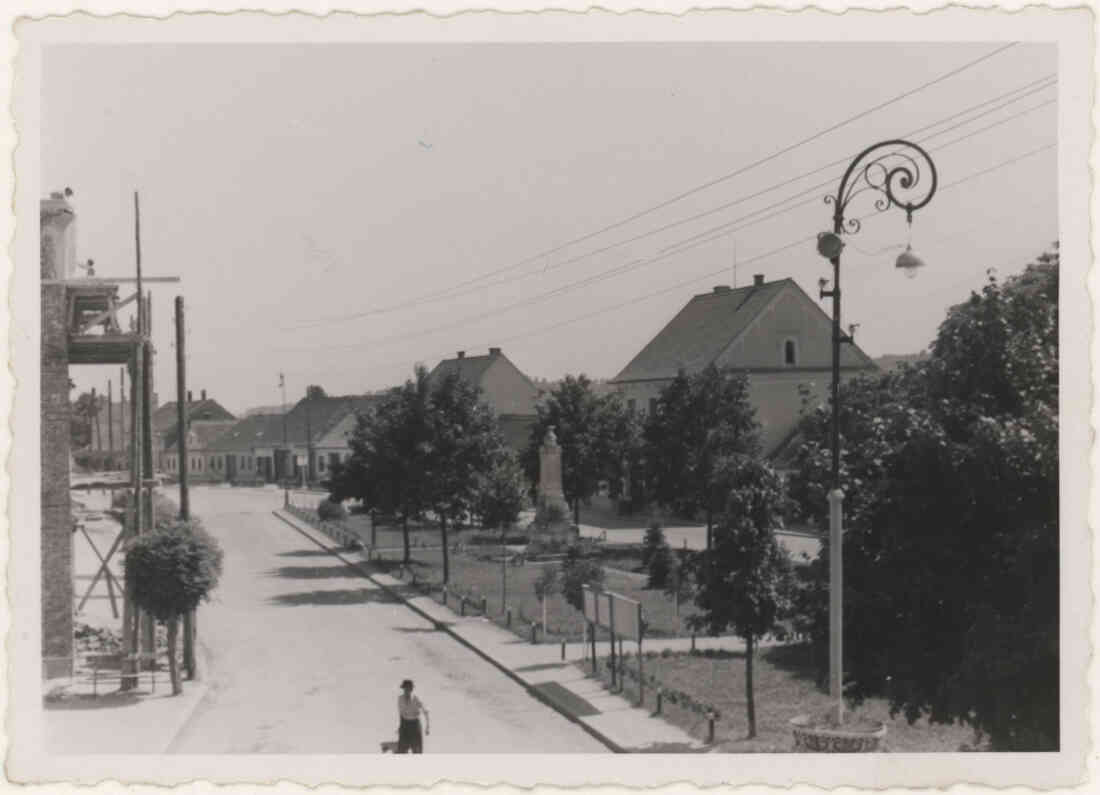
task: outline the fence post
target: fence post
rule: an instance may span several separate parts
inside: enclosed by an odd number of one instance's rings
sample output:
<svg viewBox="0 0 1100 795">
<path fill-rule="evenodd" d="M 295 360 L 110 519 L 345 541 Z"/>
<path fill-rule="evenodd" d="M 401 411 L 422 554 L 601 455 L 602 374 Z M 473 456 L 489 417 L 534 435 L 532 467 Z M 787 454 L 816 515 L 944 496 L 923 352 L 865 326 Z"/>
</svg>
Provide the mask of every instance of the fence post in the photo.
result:
<svg viewBox="0 0 1100 795">
<path fill-rule="evenodd" d="M 691 635 L 691 651 L 694 652 L 696 651 L 696 636 L 694 630 Z"/>
<path fill-rule="evenodd" d="M 530 641 L 532 645 L 537 644 L 537 623 L 532 622 L 530 626 L 531 639 Z"/>
<path fill-rule="evenodd" d="M 460 600 L 460 614 L 465 617 L 466 603 L 466 597 L 462 596 Z"/>
<path fill-rule="evenodd" d="M 656 692 L 656 704 L 655 715 L 662 715 L 662 708 L 663 694 L 662 690 L 658 688 Z"/>
<path fill-rule="evenodd" d="M 707 715 L 708 723 L 708 731 L 707 744 L 713 744 L 715 735 L 715 720 L 713 712 L 708 711 Z"/>
<path fill-rule="evenodd" d="M 443 606 L 446 606 L 448 601 L 448 592 L 446 587 L 444 586 L 441 593 L 442 595 L 442 602 Z"/>
<path fill-rule="evenodd" d="M 512 609 L 507 607 L 506 614 L 506 626 L 510 628 L 512 623 Z"/>
<path fill-rule="evenodd" d="M 487 597 L 483 596 L 481 600 L 481 610 L 483 615 L 487 615 Z"/>
<path fill-rule="evenodd" d="M 561 645 L 561 659 L 563 662 L 566 658 L 566 641 L 562 638 Z"/>
</svg>

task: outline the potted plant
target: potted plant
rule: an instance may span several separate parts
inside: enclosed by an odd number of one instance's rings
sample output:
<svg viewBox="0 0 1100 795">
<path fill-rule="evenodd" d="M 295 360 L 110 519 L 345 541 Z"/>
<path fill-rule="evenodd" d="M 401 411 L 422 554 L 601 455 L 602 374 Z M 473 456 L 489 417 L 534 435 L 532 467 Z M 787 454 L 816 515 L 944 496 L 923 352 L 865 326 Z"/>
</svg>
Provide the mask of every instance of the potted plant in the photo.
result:
<svg viewBox="0 0 1100 795">
<path fill-rule="evenodd" d="M 838 721 L 835 710 L 829 710 L 823 713 L 797 716 L 789 721 L 793 731 L 796 751 L 805 752 L 846 753 L 873 752 L 879 750 L 881 742 L 888 731 L 885 723 L 850 714 L 842 721 Z"/>
</svg>

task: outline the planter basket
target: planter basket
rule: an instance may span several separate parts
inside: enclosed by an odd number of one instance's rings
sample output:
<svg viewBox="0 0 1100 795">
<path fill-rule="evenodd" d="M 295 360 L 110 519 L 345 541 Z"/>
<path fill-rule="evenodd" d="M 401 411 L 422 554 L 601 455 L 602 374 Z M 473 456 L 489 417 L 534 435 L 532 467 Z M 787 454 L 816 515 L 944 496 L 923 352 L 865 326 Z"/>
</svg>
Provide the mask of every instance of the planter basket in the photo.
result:
<svg viewBox="0 0 1100 795">
<path fill-rule="evenodd" d="M 878 723 L 877 727 L 862 729 L 854 727 L 850 728 L 815 726 L 812 716 L 802 715 L 790 720 L 795 742 L 795 751 L 817 753 L 863 753 L 878 751 L 881 741 L 888 732 L 885 723 Z"/>
</svg>

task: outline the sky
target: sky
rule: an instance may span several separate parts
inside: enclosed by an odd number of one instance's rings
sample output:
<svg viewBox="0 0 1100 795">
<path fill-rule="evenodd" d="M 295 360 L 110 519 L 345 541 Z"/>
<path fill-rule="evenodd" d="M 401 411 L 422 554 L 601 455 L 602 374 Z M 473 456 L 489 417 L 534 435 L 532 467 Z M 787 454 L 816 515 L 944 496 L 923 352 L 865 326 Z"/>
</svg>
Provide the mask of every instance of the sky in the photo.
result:
<svg viewBox="0 0 1100 795">
<path fill-rule="evenodd" d="M 1001 43 L 749 43 L 52 45 L 43 59 L 41 196 L 71 186 L 77 218 L 77 258 L 95 260 L 97 276 L 133 276 L 135 261 L 133 193 L 140 193 L 143 273 L 180 277 L 180 284 L 152 284 L 156 388 L 162 403 L 176 396 L 173 297 L 186 301 L 188 380 L 233 411 L 280 403 L 279 372 L 292 404 L 313 383 L 336 395 L 390 387 L 461 349 L 474 356 L 495 345 L 531 377 L 558 378 L 568 373 L 611 379 L 691 298 L 717 285 L 792 277 L 814 299 L 830 265 L 816 253 L 812 237 L 832 226 L 832 207 L 824 202 L 852 158 L 876 141 L 904 137 L 926 146 L 937 168 L 939 190 L 907 230 L 904 211 L 874 214 L 874 193 L 854 198 L 848 216 L 865 217 L 842 259 L 843 323 L 857 323 L 856 341 L 869 355 L 915 353 L 929 345 L 948 308 L 982 286 L 991 267 L 1002 278 L 1018 272 L 1058 238 L 1056 88 L 1055 46 L 1019 43 L 966 68 Z M 77 388 L 105 390 L 118 368 L 73 367 Z M 907 241 L 928 265 L 906 280 L 892 265 Z"/>
</svg>

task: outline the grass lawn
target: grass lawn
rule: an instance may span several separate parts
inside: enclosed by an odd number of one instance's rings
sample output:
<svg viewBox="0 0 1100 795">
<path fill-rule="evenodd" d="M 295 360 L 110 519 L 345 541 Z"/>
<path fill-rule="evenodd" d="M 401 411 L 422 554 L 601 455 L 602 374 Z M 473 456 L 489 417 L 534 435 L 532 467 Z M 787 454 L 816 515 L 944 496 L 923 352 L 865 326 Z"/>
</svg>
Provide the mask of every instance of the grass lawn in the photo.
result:
<svg viewBox="0 0 1100 795">
<path fill-rule="evenodd" d="M 754 661 L 754 688 L 757 729 L 757 738 L 746 739 L 745 659 L 743 653 L 725 652 L 644 656 L 643 668 L 646 675 L 654 675 L 663 687 L 680 691 L 719 710 L 720 718 L 715 725 L 715 750 L 728 753 L 793 751 L 793 736 L 787 721 L 799 715 L 826 712 L 832 700 L 816 686 L 809 661 L 809 647 L 800 645 L 771 647 L 758 651 Z M 855 711 L 855 715 L 886 723 L 888 729 L 882 750 L 896 752 L 955 752 L 974 743 L 974 730 L 958 725 L 933 725 L 923 718 L 911 726 L 902 715 L 891 718 L 886 700 L 870 698 Z M 706 740 L 708 725 L 707 718 L 664 699 L 663 718 L 682 728 L 698 739 Z M 637 702 L 637 682 L 627 676 L 624 697 Z M 652 710 L 655 705 L 655 695 L 647 685 L 644 702 Z M 627 656 L 626 665 L 637 672 L 637 656 Z M 602 659 L 600 669 L 605 682 L 610 680 Z M 591 674 L 591 664 L 577 664 L 587 674 Z"/>
<path fill-rule="evenodd" d="M 439 546 L 441 534 L 439 528 L 432 524 L 419 524 L 410 522 L 409 529 L 410 547 L 433 546 Z M 379 525 L 375 533 L 379 549 L 384 550 L 403 549 L 403 533 L 400 525 Z M 352 514 L 340 521 L 346 527 L 368 543 L 371 537 L 369 516 L 365 514 Z"/>
<path fill-rule="evenodd" d="M 693 608 L 689 605 L 682 605 L 677 618 L 674 602 L 660 591 L 645 590 L 643 581 L 611 572 L 607 574 L 605 585 L 607 589 L 641 602 L 645 620 L 649 622 L 648 634 L 652 637 L 670 637 L 691 634 L 682 625 L 681 618 L 685 618 Z M 450 591 L 473 596 L 478 600 L 483 596 L 487 599 L 489 618 L 502 619 L 505 612 L 502 608 L 502 568 L 499 561 L 484 560 L 469 554 L 457 554 L 452 552 L 450 556 Z M 534 591 L 534 583 L 545 566 L 558 563 L 528 563 L 522 566 L 507 565 L 506 577 L 507 605 L 512 610 L 513 626 L 517 632 L 526 632 L 526 625 L 533 621 L 541 622 L 541 607 Z M 581 640 L 584 635 L 584 616 L 571 606 L 558 594 L 547 600 L 547 626 L 549 635 L 556 639 Z M 437 588 L 442 586 L 442 552 L 437 549 L 413 549 L 412 556 L 418 579 L 427 580 Z M 488 547 L 487 553 L 497 551 Z"/>
</svg>

